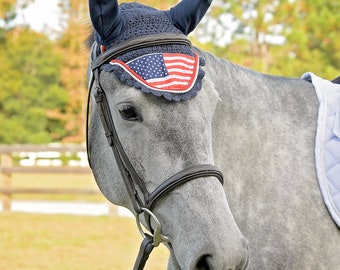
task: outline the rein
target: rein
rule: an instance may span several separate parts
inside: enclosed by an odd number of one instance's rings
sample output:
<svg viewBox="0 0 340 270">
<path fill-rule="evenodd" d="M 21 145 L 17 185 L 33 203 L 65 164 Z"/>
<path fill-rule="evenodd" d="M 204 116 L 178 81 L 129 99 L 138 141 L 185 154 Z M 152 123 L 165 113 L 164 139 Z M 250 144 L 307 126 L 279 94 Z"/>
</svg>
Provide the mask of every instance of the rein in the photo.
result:
<svg viewBox="0 0 340 270">
<path fill-rule="evenodd" d="M 86 139 L 89 163 L 91 167 L 90 159 L 88 131 L 89 121 L 89 108 L 92 91 L 97 105 L 101 121 L 108 143 L 111 148 L 124 183 L 126 187 L 134 209 L 136 213 L 136 220 L 138 228 L 144 239 L 143 239 L 133 270 L 143 270 L 147 260 L 154 247 L 157 247 L 161 242 L 170 243 L 170 239 L 166 236 L 162 234 L 162 225 L 152 211 L 155 204 L 165 195 L 180 185 L 193 180 L 203 177 L 216 177 L 223 186 L 223 174 L 216 166 L 208 164 L 202 164 L 186 168 L 172 176 L 163 182 L 154 190 L 150 193 L 147 189 L 145 183 L 135 170 L 124 150 L 119 139 L 111 114 L 109 105 L 104 91 L 100 84 L 100 66 L 116 57 L 129 51 L 152 46 L 174 44 L 187 45 L 191 46 L 189 39 L 184 35 L 174 34 L 160 35 L 156 34 L 133 39 L 122 43 L 114 47 L 99 55 L 96 59 L 92 60 L 91 67 L 92 72 L 89 85 L 89 92 L 87 110 L 87 137 Z M 140 216 L 143 212 L 146 217 L 150 234 L 144 232 L 141 225 Z M 150 226 L 153 219 L 154 226 Z M 96 50 L 96 47 L 91 48 Z"/>
</svg>

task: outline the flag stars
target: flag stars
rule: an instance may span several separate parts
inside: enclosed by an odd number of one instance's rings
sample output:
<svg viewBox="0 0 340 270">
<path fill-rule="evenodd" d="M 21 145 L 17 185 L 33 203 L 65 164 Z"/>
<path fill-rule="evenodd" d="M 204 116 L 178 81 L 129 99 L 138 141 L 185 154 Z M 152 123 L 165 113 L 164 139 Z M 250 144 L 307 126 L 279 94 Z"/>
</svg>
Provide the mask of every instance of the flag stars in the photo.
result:
<svg viewBox="0 0 340 270">
<path fill-rule="evenodd" d="M 164 61 L 163 56 L 160 54 L 156 54 L 152 55 L 148 55 L 134 60 L 126 64 L 131 68 L 144 79 L 146 80 L 154 78 L 159 78 L 164 77 L 168 75 Z"/>
</svg>

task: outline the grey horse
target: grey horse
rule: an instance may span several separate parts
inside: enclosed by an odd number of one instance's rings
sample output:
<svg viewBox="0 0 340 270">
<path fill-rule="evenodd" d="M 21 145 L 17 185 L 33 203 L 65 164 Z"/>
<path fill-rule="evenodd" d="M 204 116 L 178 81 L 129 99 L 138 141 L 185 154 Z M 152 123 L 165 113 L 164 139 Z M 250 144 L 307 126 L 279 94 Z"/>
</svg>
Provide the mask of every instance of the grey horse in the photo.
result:
<svg viewBox="0 0 340 270">
<path fill-rule="evenodd" d="M 106 95 L 115 127 L 124 150 L 134 168 L 150 192 L 160 185 L 166 179 L 187 167 L 202 164 L 215 164 L 224 173 L 224 186 L 214 177 L 202 177 L 179 185 L 164 196 L 154 206 L 152 211 L 162 225 L 162 233 L 169 240 L 167 244 L 170 251 L 168 270 L 229 269 L 340 269 L 340 231 L 332 220 L 322 199 L 315 172 L 314 151 L 318 105 L 318 101 L 312 84 L 304 80 L 266 75 L 249 70 L 218 58 L 210 53 L 194 48 L 194 52 L 205 60 L 205 75 L 202 81 L 202 88 L 195 97 L 179 102 L 173 102 L 161 97 L 146 93 L 122 83 L 112 72 L 101 70 L 99 82 Z M 91 95 L 92 101 L 88 148 L 92 169 L 97 183 L 104 196 L 114 204 L 126 207 L 136 213 L 114 157 L 106 139 L 96 102 Z M 90 67 L 97 53 L 94 44 L 91 51 Z M 144 225 L 148 226 L 146 219 L 141 218 Z M 88 77 L 92 76 L 89 66 Z"/>
</svg>

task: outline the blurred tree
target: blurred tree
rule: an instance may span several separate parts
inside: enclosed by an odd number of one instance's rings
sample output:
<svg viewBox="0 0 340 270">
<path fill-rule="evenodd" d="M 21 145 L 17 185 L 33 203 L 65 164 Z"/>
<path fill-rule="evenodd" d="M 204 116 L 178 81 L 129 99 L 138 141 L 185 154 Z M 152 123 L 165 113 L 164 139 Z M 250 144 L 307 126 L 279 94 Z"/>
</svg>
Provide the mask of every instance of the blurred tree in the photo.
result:
<svg viewBox="0 0 340 270">
<path fill-rule="evenodd" d="M 328 0 L 305 0 L 303 1 L 296 1 L 294 8 L 290 10 L 291 18 L 291 23 L 289 31 L 285 34 L 286 40 L 280 51 L 277 52 L 278 62 L 276 69 L 286 71 L 288 75 L 301 74 L 306 71 L 311 71 L 328 79 L 333 79 L 339 75 L 340 65 L 340 44 L 337 39 L 340 35 L 340 2 Z"/>
<path fill-rule="evenodd" d="M 60 2 L 64 14 L 66 14 L 67 22 L 67 27 L 56 42 L 57 48 L 62 60 L 62 64 L 61 81 L 66 88 L 70 97 L 66 109 L 64 117 L 66 122 L 65 126 L 66 136 L 61 140 L 64 142 L 83 142 L 85 139 L 85 118 L 86 112 L 87 84 L 86 71 L 89 55 L 88 50 L 86 47 L 86 39 L 90 32 L 90 26 L 88 18 L 87 0 L 78 1 L 74 0 L 61 0 Z"/>
<path fill-rule="evenodd" d="M 121 0 L 123 1 L 118 1 L 119 3 L 126 2 L 138 2 L 142 4 L 146 5 L 162 10 L 166 10 L 175 5 L 176 5 L 177 2 L 178 4 L 178 0 L 169 0 L 165 1 L 153 0 L 142 0 L 138 1 L 134 0 Z"/>
<path fill-rule="evenodd" d="M 19 0 L 21 1 L 15 0 L 1 0 L 0 5 L 0 20 L 3 21 L 4 25 L 6 25 L 16 17 L 16 9 L 23 8 L 24 8 L 29 4 L 33 2 L 35 0 Z"/>
<path fill-rule="evenodd" d="M 10 27 L 11 23 L 16 17 L 16 12 L 17 8 L 22 8 L 26 6 L 28 4 L 34 0 L 21 0 L 19 4 L 18 5 L 17 0 L 1 0 L 0 5 L 0 43 L 1 43 L 5 42 L 6 36 L 6 32 Z"/>
<path fill-rule="evenodd" d="M 57 34 L 58 38 L 51 41 L 45 35 L 36 33 L 26 28 L 19 28 L 11 23 L 15 17 L 15 9 L 16 0 L 1 0 L 0 8 L 0 143 L 23 142 L 37 143 L 61 140 L 65 142 L 84 142 L 86 96 L 87 86 L 86 71 L 89 54 L 85 44 L 86 37 L 91 31 L 88 13 L 88 0 L 60 0 L 61 11 L 60 22 L 63 32 Z M 213 0 L 213 5 L 208 15 L 203 20 L 198 30 L 191 35 L 194 44 L 236 63 L 267 73 L 289 76 L 299 76 L 306 71 L 312 71 L 321 76 L 331 79 L 337 75 L 340 67 L 340 44 L 336 39 L 339 35 L 340 24 L 339 1 L 323 0 L 305 0 L 301 1 L 291 0 Z M 137 2 L 165 10 L 176 4 L 178 0 L 159 1 L 155 0 L 141 0 Z M 23 6 L 35 0 L 21 0 L 17 2 Z M 121 2 L 132 2 L 136 0 L 122 0 Z"/>
<path fill-rule="evenodd" d="M 298 76 L 307 71 L 313 71 L 317 74 L 330 79 L 336 76 L 339 68 L 339 43 L 334 38 L 339 36 L 340 26 L 339 2 L 328 0 L 305 0 L 301 1 L 289 0 L 271 0 L 267 1 L 261 0 L 221 0 L 216 2 L 210 13 L 210 18 L 206 18 L 200 31 L 194 35 L 196 39 L 201 40 L 205 37 L 209 44 L 205 46 L 220 56 L 240 64 L 263 72 L 289 76 Z M 221 44 L 221 40 L 226 42 Z"/>
<path fill-rule="evenodd" d="M 1 125 L 0 132 L 0 143 L 45 143 L 60 140 L 65 134 L 64 127 L 64 122 L 59 115 L 64 112 L 68 97 L 66 90 L 62 86 L 59 79 L 60 73 L 60 60 L 54 52 L 53 43 L 44 35 L 30 31 L 28 28 L 14 28 L 6 32 L 6 41 L 0 44 L 0 58 L 1 62 L 0 69 L 0 121 Z"/>
<path fill-rule="evenodd" d="M 273 61 L 274 57 L 271 53 L 270 47 L 281 45 L 283 41 L 282 35 L 287 27 L 287 20 L 289 20 L 289 9 L 292 4 L 290 0 L 281 0 L 283 1 L 271 0 L 267 1 L 263 0 L 227 0 L 222 1 L 216 1 L 212 8 L 210 16 L 203 27 L 205 28 L 204 35 L 211 35 L 210 39 L 219 55 L 246 66 L 252 68 L 265 72 L 267 72 Z"/>
<path fill-rule="evenodd" d="M 0 3 L 0 18 L 3 22 L 5 25 L 11 20 L 15 18 L 15 5 L 17 1 L 18 0 L 2 0 Z"/>
</svg>

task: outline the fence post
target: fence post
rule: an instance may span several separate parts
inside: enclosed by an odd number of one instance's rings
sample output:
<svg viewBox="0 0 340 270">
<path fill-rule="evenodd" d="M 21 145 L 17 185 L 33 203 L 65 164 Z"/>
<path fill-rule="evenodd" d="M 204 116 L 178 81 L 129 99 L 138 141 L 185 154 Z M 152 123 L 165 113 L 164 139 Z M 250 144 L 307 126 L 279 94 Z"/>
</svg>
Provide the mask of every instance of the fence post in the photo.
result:
<svg viewBox="0 0 340 270">
<path fill-rule="evenodd" d="M 8 172 L 4 172 L 2 173 L 3 183 L 3 188 L 8 190 L 8 192 L 3 194 L 3 202 L 2 200 L 3 211 L 11 211 L 11 205 L 12 195 L 10 191 L 11 183 L 11 173 L 9 170 Z M 10 153 L 2 153 L 1 156 L 1 166 L 7 168 L 9 168 L 13 166 L 13 162 L 12 157 Z"/>
</svg>

